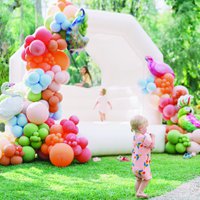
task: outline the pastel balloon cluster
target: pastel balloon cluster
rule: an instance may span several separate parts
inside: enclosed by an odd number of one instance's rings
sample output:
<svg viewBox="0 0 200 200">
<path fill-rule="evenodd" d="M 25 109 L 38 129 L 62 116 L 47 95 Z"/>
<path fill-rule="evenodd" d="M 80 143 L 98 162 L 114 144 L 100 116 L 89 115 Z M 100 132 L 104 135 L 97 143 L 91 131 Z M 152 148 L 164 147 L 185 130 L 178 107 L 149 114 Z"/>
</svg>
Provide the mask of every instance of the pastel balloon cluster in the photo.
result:
<svg viewBox="0 0 200 200">
<path fill-rule="evenodd" d="M 61 124 L 55 124 L 53 123 L 50 128 L 50 134 L 46 137 L 45 141 L 46 142 L 42 144 L 41 148 L 41 152 L 42 156 L 46 158 L 50 157 L 50 161 L 52 161 L 51 151 L 56 144 L 60 143 L 64 143 L 68 145 L 67 148 L 72 150 L 72 155 L 70 152 L 70 156 L 74 158 L 71 161 L 75 158 L 77 160 L 81 163 L 84 163 L 89 161 L 91 157 L 91 153 L 89 149 L 87 148 L 86 148 L 88 144 L 88 140 L 86 138 L 82 137 L 79 138 L 77 135 L 78 133 L 78 128 L 77 126 L 79 122 L 79 120 L 76 116 L 72 116 L 68 119 L 70 120 L 64 119 L 59 123 Z M 60 163 L 59 166 L 66 165 L 61 163 Z M 58 156 L 56 153 L 53 157 Z M 55 159 L 56 158 L 52 159 L 55 160 Z"/>
<path fill-rule="evenodd" d="M 9 144 L 4 147 L 3 151 L 0 150 L 0 165 L 7 166 L 11 164 L 11 165 L 15 165 L 20 164 L 23 162 L 22 156 L 23 158 L 24 154 L 22 147 L 19 145 Z"/>
<path fill-rule="evenodd" d="M 24 78 L 25 85 L 29 88 L 25 91 L 24 100 L 22 97 L 19 101 L 15 101 L 16 105 L 13 107 L 16 108 L 20 104 L 20 110 L 11 117 L 9 123 L 12 133 L 12 140 L 1 135 L 0 136 L 0 164 L 7 165 L 16 163 L 17 164 L 24 162 L 31 162 L 37 158 L 37 157 L 43 160 L 50 160 L 53 165 L 60 167 L 66 167 L 73 161 L 74 157 L 82 163 L 87 162 L 91 156 L 90 150 L 83 145 L 86 139 L 78 139 L 77 135 L 79 131 L 77 126 L 79 119 L 75 116 L 61 120 L 60 124 L 54 122 L 62 117 L 62 111 L 61 107 L 62 95 L 59 91 L 62 84 L 66 84 L 70 78 L 69 73 L 66 71 L 70 64 L 70 60 L 64 51 L 67 47 L 66 37 L 67 20 L 76 20 L 76 28 L 81 28 L 81 21 L 78 15 L 76 17 L 77 8 L 70 3 L 64 0 L 59 0 L 57 4 L 59 12 L 55 15 L 54 22 L 60 25 L 63 30 L 58 33 L 53 33 L 44 27 L 39 27 L 34 34 L 26 37 L 24 44 L 24 49 L 21 56 L 23 60 L 27 63 L 26 68 L 28 71 Z M 75 153 L 72 147 L 66 141 L 67 134 L 76 134 L 77 145 L 81 146 L 81 151 Z M 19 98 L 15 96 L 9 99 L 11 100 L 13 106 L 14 99 Z M 8 145 L 12 145 L 8 149 L 4 149 Z M 71 34 L 73 37 L 74 32 L 70 29 Z M 9 113 L 9 107 L 4 111 Z M 12 154 L 7 155 L 7 152 L 11 152 Z M 18 156 L 16 159 L 16 157 L 12 159 L 12 156 Z M 17 147 L 14 145 L 10 143 L 15 143 Z M 77 39 L 78 44 L 78 38 L 77 37 L 73 42 Z M 80 155 L 80 159 L 76 157 Z M 64 35 L 62 31 L 65 31 Z"/>
<path fill-rule="evenodd" d="M 63 0 L 62 1 L 58 0 L 56 4 L 55 4 L 50 7 L 49 8 L 47 12 L 48 16 L 45 20 L 45 27 L 54 33 L 58 33 L 67 43 L 67 49 L 71 51 L 75 51 L 83 48 L 87 45 L 88 41 L 88 37 L 85 37 L 87 28 L 87 21 L 88 19 L 83 8 L 79 9 L 70 2 Z M 55 42 L 51 44 L 53 45 L 54 47 Z"/>
<path fill-rule="evenodd" d="M 28 35 L 25 39 L 24 49 L 21 56 L 23 60 L 27 62 L 27 70 L 32 69 L 40 68 L 44 70 L 45 71 L 51 70 L 52 66 L 56 65 L 57 64 L 61 66 L 63 70 L 66 70 L 69 66 L 69 57 L 63 52 L 59 50 L 64 50 L 66 47 L 66 42 L 63 40 L 54 40 L 56 36 L 53 37 L 52 33 L 44 27 L 39 27 L 35 32 L 33 35 Z M 55 44 L 57 48 L 54 47 L 54 49 L 52 52 L 52 42 L 57 44 Z"/>
<path fill-rule="evenodd" d="M 47 73 L 46 73 L 41 69 L 37 69 L 35 70 L 30 72 L 27 77 L 25 81 L 26 86 L 28 86 L 31 90 L 32 93 L 37 94 L 41 93 L 41 91 L 43 91 L 48 88 L 48 87 L 51 83 L 52 81 L 52 77 Z"/>
<path fill-rule="evenodd" d="M 154 82 L 154 79 L 156 79 L 152 76 L 150 76 L 146 79 L 141 80 L 140 79 L 139 84 L 144 94 L 152 93 L 152 92 L 156 90 L 156 86 Z"/>
<path fill-rule="evenodd" d="M 21 113 L 22 114 L 19 114 L 15 116 L 8 122 L 11 127 L 12 134 L 17 138 L 21 136 L 23 133 L 24 126 L 28 123 L 28 122 L 27 118 L 25 114 Z"/>
<path fill-rule="evenodd" d="M 68 21 L 65 15 L 63 14 L 65 13 L 60 12 L 58 13 L 56 13 L 54 17 L 55 20 L 50 24 L 50 28 L 52 32 L 56 32 L 57 33 L 61 31 L 61 30 L 65 30 L 65 31 L 69 28 L 71 24 L 70 21 Z"/>
</svg>

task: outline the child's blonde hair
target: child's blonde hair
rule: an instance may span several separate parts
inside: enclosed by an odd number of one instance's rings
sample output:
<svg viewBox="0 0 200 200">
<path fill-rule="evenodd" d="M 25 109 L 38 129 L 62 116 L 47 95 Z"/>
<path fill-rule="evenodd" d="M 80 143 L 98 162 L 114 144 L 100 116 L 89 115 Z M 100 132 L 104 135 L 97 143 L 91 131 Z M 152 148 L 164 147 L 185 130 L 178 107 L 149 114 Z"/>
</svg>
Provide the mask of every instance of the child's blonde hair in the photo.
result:
<svg viewBox="0 0 200 200">
<path fill-rule="evenodd" d="M 103 95 L 106 95 L 106 91 L 107 92 L 105 88 L 101 88 L 103 89 L 101 91 Z"/>
<path fill-rule="evenodd" d="M 137 115 L 131 119 L 130 123 L 131 127 L 131 131 L 135 131 L 135 132 L 139 131 L 139 129 L 142 125 L 147 124 L 148 124 L 148 120 L 144 117 L 140 115 Z"/>
</svg>

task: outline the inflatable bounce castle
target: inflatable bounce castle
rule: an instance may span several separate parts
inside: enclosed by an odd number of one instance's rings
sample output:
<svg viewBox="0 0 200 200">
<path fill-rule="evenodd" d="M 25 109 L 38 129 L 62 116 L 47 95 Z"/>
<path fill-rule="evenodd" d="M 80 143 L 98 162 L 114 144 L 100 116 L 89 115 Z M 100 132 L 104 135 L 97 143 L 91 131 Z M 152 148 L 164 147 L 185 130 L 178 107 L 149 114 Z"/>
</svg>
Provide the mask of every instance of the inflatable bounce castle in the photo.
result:
<svg viewBox="0 0 200 200">
<path fill-rule="evenodd" d="M 37 28 L 34 34 L 26 37 L 24 45 L 10 58 L 9 82 L 2 85 L 2 92 L 0 104 L 0 118 L 7 124 L 5 133 L 0 136 L 0 164 L 6 165 L 32 161 L 37 157 L 46 160 L 50 160 L 53 165 L 62 167 L 67 166 L 75 159 L 81 163 L 85 163 L 94 155 L 105 155 L 126 154 L 131 152 L 133 134 L 130 129 L 129 121 L 135 115 L 140 114 L 145 116 L 149 121 L 148 131 L 155 135 L 155 152 L 182 153 L 188 152 L 194 154 L 200 152 L 200 117 L 194 114 L 191 104 L 192 96 L 189 95 L 187 88 L 174 85 L 175 75 L 171 67 L 164 63 L 162 54 L 136 20 L 131 15 L 79 9 L 70 2 L 66 1 L 60 1 L 49 7 L 44 27 Z M 66 85 L 71 77 L 67 71 L 71 63 L 67 52 L 78 52 L 84 49 L 101 69 L 101 85 L 89 88 Z M 101 88 L 106 88 L 108 96 L 113 108 L 108 114 L 107 121 L 102 122 L 98 120 L 98 114 L 93 109 L 97 97 Z M 163 119 L 167 125 L 162 125 Z"/>
</svg>

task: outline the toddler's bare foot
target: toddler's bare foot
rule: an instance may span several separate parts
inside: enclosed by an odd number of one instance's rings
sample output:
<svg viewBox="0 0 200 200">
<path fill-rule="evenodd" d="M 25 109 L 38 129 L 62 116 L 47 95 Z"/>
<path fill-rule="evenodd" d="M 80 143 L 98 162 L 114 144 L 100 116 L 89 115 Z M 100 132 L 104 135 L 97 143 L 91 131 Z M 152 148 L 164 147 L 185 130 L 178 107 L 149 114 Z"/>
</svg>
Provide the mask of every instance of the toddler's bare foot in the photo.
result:
<svg viewBox="0 0 200 200">
<path fill-rule="evenodd" d="M 148 195 L 147 195 L 144 193 L 137 193 L 136 196 L 138 198 L 143 198 L 148 199 L 149 198 Z"/>
</svg>

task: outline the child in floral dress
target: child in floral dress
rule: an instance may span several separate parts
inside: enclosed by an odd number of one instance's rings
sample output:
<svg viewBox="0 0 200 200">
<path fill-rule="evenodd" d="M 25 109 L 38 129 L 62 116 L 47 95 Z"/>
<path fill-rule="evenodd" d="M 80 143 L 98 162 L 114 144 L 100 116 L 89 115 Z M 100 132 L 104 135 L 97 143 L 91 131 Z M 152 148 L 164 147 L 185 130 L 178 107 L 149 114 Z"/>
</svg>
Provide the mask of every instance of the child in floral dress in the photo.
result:
<svg viewBox="0 0 200 200">
<path fill-rule="evenodd" d="M 148 198 L 148 197 L 144 192 L 144 190 L 148 184 L 152 176 L 150 168 L 150 155 L 152 148 L 154 148 L 155 139 L 154 135 L 150 134 L 146 132 L 147 130 L 148 123 L 147 119 L 142 116 L 138 115 L 137 114 L 130 122 L 131 126 L 131 130 L 132 132 L 134 131 L 135 133 L 133 141 L 133 145 L 132 160 L 133 161 L 132 166 L 132 170 L 136 178 L 135 191 L 136 189 L 136 196 L 139 198 Z"/>
</svg>

